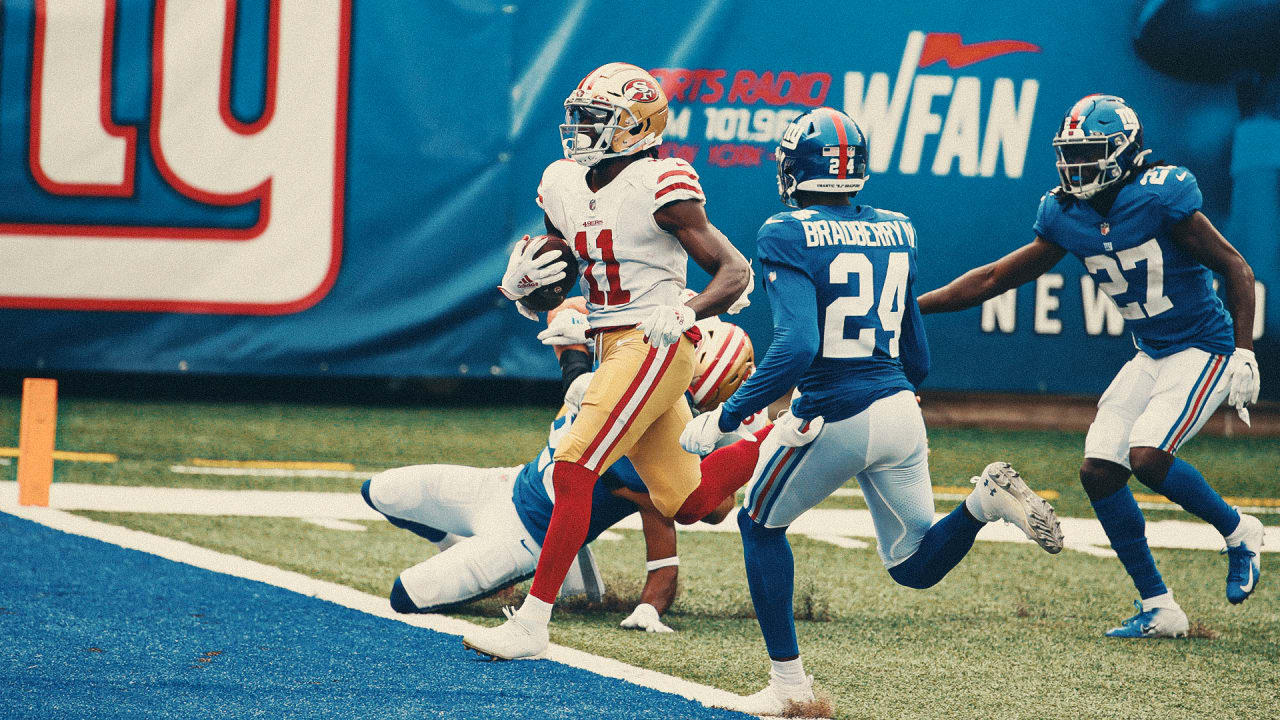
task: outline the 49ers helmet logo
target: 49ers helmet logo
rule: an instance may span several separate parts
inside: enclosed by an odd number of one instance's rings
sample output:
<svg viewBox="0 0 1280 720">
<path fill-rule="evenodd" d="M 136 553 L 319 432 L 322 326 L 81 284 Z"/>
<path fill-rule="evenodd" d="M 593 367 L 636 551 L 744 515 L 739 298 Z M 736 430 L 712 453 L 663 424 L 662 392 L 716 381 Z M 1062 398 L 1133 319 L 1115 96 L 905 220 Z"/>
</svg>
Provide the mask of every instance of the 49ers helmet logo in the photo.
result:
<svg viewBox="0 0 1280 720">
<path fill-rule="evenodd" d="M 623 96 L 628 100 L 636 102 L 651 102 L 657 100 L 659 95 L 658 91 L 649 80 L 641 78 L 636 78 L 625 84 L 623 88 Z"/>
</svg>

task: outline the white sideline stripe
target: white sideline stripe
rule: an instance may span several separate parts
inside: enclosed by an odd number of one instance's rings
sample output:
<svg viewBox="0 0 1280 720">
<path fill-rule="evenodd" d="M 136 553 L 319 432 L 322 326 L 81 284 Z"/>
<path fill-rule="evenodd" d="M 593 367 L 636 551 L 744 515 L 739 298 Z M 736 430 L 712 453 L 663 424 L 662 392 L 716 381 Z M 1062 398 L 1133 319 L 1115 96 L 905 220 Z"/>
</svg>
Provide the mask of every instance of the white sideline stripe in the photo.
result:
<svg viewBox="0 0 1280 720">
<path fill-rule="evenodd" d="M 302 518 L 303 521 L 323 528 L 340 531 L 357 532 L 365 532 L 369 529 L 364 525 L 339 519 L 307 517 L 309 518 Z"/>
<path fill-rule="evenodd" d="M 19 506 L 9 492 L 0 495 L 0 511 L 33 521 L 59 531 L 95 539 L 215 572 L 265 583 L 373 615 L 453 635 L 462 635 L 482 627 L 460 619 L 439 615 L 401 615 L 392 611 L 386 599 L 368 594 L 346 586 L 164 537 L 92 520 L 51 508 Z M 737 704 L 744 700 L 740 695 L 648 669 L 636 667 L 616 660 L 553 644 L 547 650 L 547 659 L 597 674 L 690 699 L 709 707 Z"/>
<path fill-rule="evenodd" d="M 174 465 L 169 468 L 171 472 L 182 474 L 229 476 L 284 477 L 303 477 L 353 479 L 367 479 L 373 476 L 378 471 L 353 471 L 318 469 L 256 468 L 232 468 Z"/>
<path fill-rule="evenodd" d="M 1146 510 L 1179 511 L 1184 509 L 1172 502 L 1138 502 L 1139 507 Z M 1242 506 L 1237 506 L 1237 509 L 1248 514 L 1280 514 L 1280 507 Z M 852 497 L 863 498 L 864 494 L 860 489 L 852 488 L 839 488 L 832 493 L 831 497 Z M 935 500 L 960 501 L 966 498 L 968 494 L 948 493 L 941 493 L 935 492 L 933 496 Z"/>
<path fill-rule="evenodd" d="M 112 486 L 56 482 L 51 485 L 50 506 L 58 509 L 190 515 L 313 518 L 345 520 L 384 520 L 383 516 L 367 506 L 359 493 Z M 814 508 L 806 512 L 790 526 L 789 535 L 805 535 L 830 543 L 834 537 L 876 538 L 870 510 Z M 1212 526 L 1199 521 L 1164 520 L 1147 522 L 1147 536 L 1150 547 L 1213 550 L 1220 550 L 1225 542 Z M 1067 548 L 1102 557 L 1114 557 L 1102 526 L 1094 518 L 1060 518 Z M 1016 527 L 1003 523 L 990 523 L 979 532 L 979 541 L 1031 543 Z M 680 527 L 680 532 L 711 532 L 738 533 L 736 522 L 728 518 L 715 526 L 702 523 Z M 0 480 L 0 508 L 16 506 L 17 482 Z M 1280 526 L 1266 527 L 1264 552 L 1280 552 Z M 639 516 L 634 514 L 615 525 L 615 529 L 642 530 Z"/>
</svg>

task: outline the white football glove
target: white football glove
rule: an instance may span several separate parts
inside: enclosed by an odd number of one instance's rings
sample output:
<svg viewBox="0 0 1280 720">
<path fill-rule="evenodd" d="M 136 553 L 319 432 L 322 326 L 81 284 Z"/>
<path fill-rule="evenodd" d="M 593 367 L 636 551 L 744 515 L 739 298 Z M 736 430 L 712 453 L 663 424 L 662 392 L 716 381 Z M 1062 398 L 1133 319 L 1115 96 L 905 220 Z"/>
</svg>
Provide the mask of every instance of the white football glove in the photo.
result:
<svg viewBox="0 0 1280 720">
<path fill-rule="evenodd" d="M 641 630 L 656 633 L 669 633 L 675 631 L 663 623 L 655 607 L 647 603 L 640 603 L 627 618 L 621 621 L 620 626 L 625 629 Z"/>
<path fill-rule="evenodd" d="M 794 416 L 789 411 L 785 411 L 775 420 L 773 429 L 768 436 L 784 446 L 793 447 L 800 447 L 811 443 L 817 436 L 824 424 L 824 419 L 820 416 L 807 421 Z"/>
<path fill-rule="evenodd" d="M 587 341 L 586 333 L 589 328 L 587 315 L 572 308 L 566 308 L 561 310 L 552 320 L 546 329 L 540 332 L 537 337 L 544 345 L 555 346 L 586 345 Z"/>
<path fill-rule="evenodd" d="M 728 435 L 735 435 L 744 439 L 750 439 L 755 437 L 741 425 L 736 429 L 727 433 L 720 430 L 718 425 L 723 405 L 712 410 L 701 414 L 694 418 L 687 424 L 680 437 L 680 444 L 685 451 L 697 455 L 704 456 L 714 451 L 721 440 Z"/>
<path fill-rule="evenodd" d="M 1229 388 L 1228 404 L 1236 409 L 1242 421 L 1251 426 L 1247 404 L 1256 403 L 1260 392 L 1260 375 L 1254 351 L 1242 348 L 1236 348 L 1228 361 L 1226 372 Z"/>
<path fill-rule="evenodd" d="M 643 321 L 636 325 L 643 333 L 651 346 L 657 348 L 678 342 L 681 336 L 693 326 L 696 320 L 696 312 L 684 304 L 675 306 L 659 306 Z"/>
<path fill-rule="evenodd" d="M 588 387 L 594 374 L 593 372 L 588 372 L 577 377 L 570 385 L 565 394 L 564 400 L 564 404 L 568 409 L 569 413 L 575 415 L 579 413 Z"/>
<path fill-rule="evenodd" d="M 546 243 L 546 238 L 540 238 L 531 242 L 527 234 L 515 246 L 509 258 L 508 265 L 499 289 L 508 299 L 513 301 L 526 296 L 537 288 L 557 282 L 566 276 L 567 262 L 557 260 L 557 255 L 549 253 L 539 259 L 535 257 Z"/>
</svg>

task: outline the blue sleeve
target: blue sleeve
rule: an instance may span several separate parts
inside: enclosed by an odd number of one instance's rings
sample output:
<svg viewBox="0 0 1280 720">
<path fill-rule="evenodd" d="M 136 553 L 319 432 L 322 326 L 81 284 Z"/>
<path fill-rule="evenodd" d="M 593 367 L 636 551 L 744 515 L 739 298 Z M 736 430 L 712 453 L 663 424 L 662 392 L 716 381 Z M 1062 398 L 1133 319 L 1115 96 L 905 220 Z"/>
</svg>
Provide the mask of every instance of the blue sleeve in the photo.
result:
<svg viewBox="0 0 1280 720">
<path fill-rule="evenodd" d="M 722 407 L 719 428 L 726 433 L 740 425 L 743 419 L 763 409 L 794 386 L 813 361 L 819 349 L 817 302 L 816 290 L 810 279 L 797 269 L 763 261 L 764 282 L 774 318 L 774 331 L 772 343 L 756 370 Z"/>
<path fill-rule="evenodd" d="M 1175 167 L 1168 174 L 1161 193 L 1161 202 L 1167 209 L 1169 225 L 1175 224 L 1185 219 L 1201 209 L 1203 204 L 1203 198 L 1195 177 L 1188 169 L 1181 167 Z"/>
<path fill-rule="evenodd" d="M 1033 230 L 1037 236 L 1049 241 L 1056 243 L 1051 236 L 1052 217 L 1058 206 L 1058 200 L 1051 191 L 1042 196 L 1037 212 L 1037 216 L 1033 226 Z"/>
<path fill-rule="evenodd" d="M 781 213 L 770 218 L 763 224 L 758 232 L 756 241 L 758 258 L 762 264 L 783 265 L 803 273 L 806 266 L 801 254 L 804 243 L 804 230 L 790 213 Z"/>
</svg>

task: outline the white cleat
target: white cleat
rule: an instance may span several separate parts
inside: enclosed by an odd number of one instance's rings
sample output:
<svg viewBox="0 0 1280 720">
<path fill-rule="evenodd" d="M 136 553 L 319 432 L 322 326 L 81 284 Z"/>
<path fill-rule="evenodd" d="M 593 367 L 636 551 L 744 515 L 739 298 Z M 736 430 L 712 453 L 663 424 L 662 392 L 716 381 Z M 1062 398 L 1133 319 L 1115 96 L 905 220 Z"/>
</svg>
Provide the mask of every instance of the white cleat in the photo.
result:
<svg viewBox="0 0 1280 720">
<path fill-rule="evenodd" d="M 538 657 L 547 650 L 549 642 L 547 627 L 537 627 L 521 619 L 510 606 L 502 608 L 508 620 L 502 625 L 495 627 L 478 629 L 464 636 L 462 640 L 463 645 L 493 660 L 512 660 Z"/>
<path fill-rule="evenodd" d="M 725 708 L 759 716 L 785 717 L 820 717 L 807 712 L 809 706 L 816 705 L 816 698 L 813 689 L 813 675 L 806 676 L 804 684 L 785 686 L 779 683 L 772 673 L 769 685 L 760 691 L 744 698 L 741 702 Z"/>
<path fill-rule="evenodd" d="M 978 502 L 987 516 L 979 519 L 987 522 L 1003 520 L 1020 528 L 1028 537 L 1050 553 L 1059 553 L 1063 547 L 1063 536 L 1057 516 L 1051 505 L 1032 491 L 1018 473 L 1007 462 L 993 462 L 986 467 L 981 476 L 970 480 L 977 486 L 974 491 L 978 496 Z"/>
<path fill-rule="evenodd" d="M 1123 622 L 1121 626 L 1109 630 L 1105 633 L 1106 637 L 1136 639 L 1173 638 L 1186 638 L 1189 631 L 1188 618 L 1179 606 L 1168 608 L 1155 608 L 1145 612 L 1140 601 L 1135 601 L 1134 605 L 1138 612 Z"/>
</svg>

